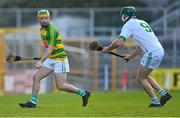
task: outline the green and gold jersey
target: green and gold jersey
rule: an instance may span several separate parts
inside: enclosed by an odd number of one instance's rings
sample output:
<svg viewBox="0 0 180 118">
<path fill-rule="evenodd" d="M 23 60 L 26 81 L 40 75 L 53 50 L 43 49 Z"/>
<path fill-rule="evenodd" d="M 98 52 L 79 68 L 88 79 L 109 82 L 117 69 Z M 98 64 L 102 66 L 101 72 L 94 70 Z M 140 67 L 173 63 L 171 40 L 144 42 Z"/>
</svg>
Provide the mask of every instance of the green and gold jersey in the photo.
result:
<svg viewBox="0 0 180 118">
<path fill-rule="evenodd" d="M 53 51 L 49 57 L 50 58 L 56 60 L 60 60 L 62 61 L 67 58 L 67 54 L 65 53 L 63 43 L 59 33 L 57 29 L 51 24 L 49 24 L 46 28 L 42 27 L 40 29 L 41 39 L 43 43 L 45 48 L 48 48 L 49 45 L 54 46 L 54 47 Z"/>
</svg>

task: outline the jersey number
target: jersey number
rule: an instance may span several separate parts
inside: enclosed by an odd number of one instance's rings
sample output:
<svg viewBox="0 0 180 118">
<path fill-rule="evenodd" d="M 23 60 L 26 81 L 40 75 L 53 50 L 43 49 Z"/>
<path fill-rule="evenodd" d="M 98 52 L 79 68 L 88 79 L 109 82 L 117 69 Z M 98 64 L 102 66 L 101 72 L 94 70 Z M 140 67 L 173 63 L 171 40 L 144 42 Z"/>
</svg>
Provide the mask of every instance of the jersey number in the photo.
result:
<svg viewBox="0 0 180 118">
<path fill-rule="evenodd" d="M 139 24 L 144 28 L 144 30 L 147 32 L 152 32 L 152 30 L 148 24 L 143 22 Z"/>
</svg>

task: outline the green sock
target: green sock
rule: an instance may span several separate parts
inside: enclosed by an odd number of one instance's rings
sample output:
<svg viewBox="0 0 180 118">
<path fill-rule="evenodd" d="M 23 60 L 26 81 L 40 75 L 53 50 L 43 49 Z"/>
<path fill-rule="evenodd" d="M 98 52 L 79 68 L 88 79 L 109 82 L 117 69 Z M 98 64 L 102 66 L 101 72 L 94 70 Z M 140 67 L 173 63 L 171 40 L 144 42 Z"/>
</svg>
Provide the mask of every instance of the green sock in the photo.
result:
<svg viewBox="0 0 180 118">
<path fill-rule="evenodd" d="M 77 93 L 78 95 L 83 96 L 86 94 L 85 90 L 80 88 L 78 88 Z"/>
<path fill-rule="evenodd" d="M 32 93 L 31 102 L 34 104 L 36 104 L 37 100 L 37 94 L 36 93 Z"/>
<path fill-rule="evenodd" d="M 163 89 L 162 89 L 158 91 L 161 96 L 164 96 L 168 93 Z"/>
<path fill-rule="evenodd" d="M 160 101 L 159 100 L 156 96 L 151 98 L 153 104 L 160 104 Z"/>
</svg>

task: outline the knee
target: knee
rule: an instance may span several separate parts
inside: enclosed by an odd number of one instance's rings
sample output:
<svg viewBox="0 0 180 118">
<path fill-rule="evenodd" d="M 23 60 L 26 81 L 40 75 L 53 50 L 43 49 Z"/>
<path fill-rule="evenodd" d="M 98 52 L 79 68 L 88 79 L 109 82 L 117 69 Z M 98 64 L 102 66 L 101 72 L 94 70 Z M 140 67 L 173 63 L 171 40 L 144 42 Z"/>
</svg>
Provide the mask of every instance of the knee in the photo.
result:
<svg viewBox="0 0 180 118">
<path fill-rule="evenodd" d="M 63 91 L 64 89 L 64 83 L 62 84 L 56 84 L 57 89 Z"/>
<path fill-rule="evenodd" d="M 137 82 L 139 82 L 140 83 L 143 79 L 144 78 L 138 77 L 136 78 Z"/>
</svg>

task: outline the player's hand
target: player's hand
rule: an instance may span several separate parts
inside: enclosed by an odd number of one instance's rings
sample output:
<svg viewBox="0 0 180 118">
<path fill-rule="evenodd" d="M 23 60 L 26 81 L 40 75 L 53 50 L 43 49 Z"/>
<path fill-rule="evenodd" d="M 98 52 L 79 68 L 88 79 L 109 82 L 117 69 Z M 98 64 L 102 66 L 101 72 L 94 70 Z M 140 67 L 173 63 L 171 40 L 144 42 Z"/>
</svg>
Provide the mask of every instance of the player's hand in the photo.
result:
<svg viewBox="0 0 180 118">
<path fill-rule="evenodd" d="M 37 61 L 36 64 L 36 68 L 41 68 L 42 66 L 42 61 Z"/>
<path fill-rule="evenodd" d="M 125 57 L 122 58 L 127 62 L 131 59 L 131 55 L 127 54 L 123 54 L 121 55 Z"/>
<path fill-rule="evenodd" d="M 108 47 L 104 47 L 102 50 L 103 53 L 106 53 L 110 52 L 109 48 Z"/>
</svg>

